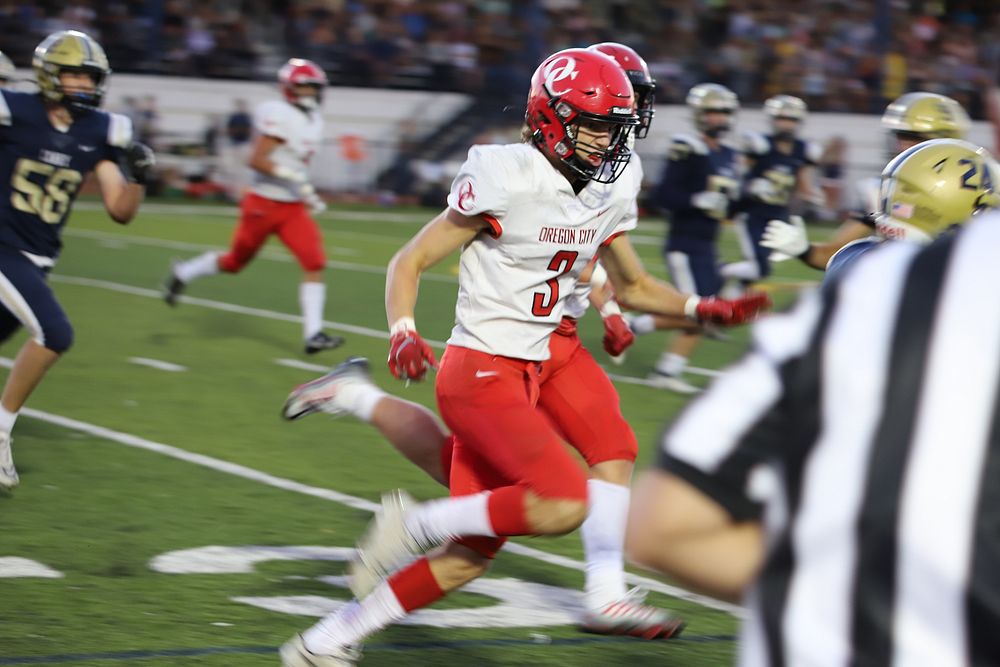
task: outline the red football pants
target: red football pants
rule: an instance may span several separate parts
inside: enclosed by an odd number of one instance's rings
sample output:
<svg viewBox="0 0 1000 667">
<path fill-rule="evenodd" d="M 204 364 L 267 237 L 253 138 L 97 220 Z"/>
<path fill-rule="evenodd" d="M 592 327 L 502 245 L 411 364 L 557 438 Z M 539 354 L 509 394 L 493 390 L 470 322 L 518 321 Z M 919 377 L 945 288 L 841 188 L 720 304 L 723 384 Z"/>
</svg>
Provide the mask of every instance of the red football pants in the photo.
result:
<svg viewBox="0 0 1000 667">
<path fill-rule="evenodd" d="M 586 473 L 565 447 L 549 420 L 536 406 L 539 396 L 539 363 L 498 356 L 450 345 L 442 358 L 437 376 L 436 391 L 440 414 L 453 433 L 455 442 L 450 477 L 450 489 L 453 496 L 466 495 L 513 485 L 521 485 L 541 497 L 549 499 L 587 499 Z M 505 541 L 503 537 L 494 538 L 474 537 L 458 541 L 485 556 L 492 557 Z"/>
<path fill-rule="evenodd" d="M 229 252 L 219 258 L 219 266 L 222 271 L 233 273 L 238 272 L 249 263 L 272 234 L 277 234 L 286 247 L 291 251 L 305 272 L 322 270 L 326 262 L 320 230 L 303 203 L 274 201 L 253 193 L 247 193 L 241 202 L 241 217 L 235 230 Z"/>
</svg>

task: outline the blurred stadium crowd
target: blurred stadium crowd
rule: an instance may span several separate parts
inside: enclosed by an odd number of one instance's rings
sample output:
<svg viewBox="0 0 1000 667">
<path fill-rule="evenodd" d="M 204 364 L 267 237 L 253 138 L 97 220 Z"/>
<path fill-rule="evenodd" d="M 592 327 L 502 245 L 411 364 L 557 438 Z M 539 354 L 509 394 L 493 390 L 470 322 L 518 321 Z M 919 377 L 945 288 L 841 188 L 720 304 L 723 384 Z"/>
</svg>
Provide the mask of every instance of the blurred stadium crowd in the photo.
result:
<svg viewBox="0 0 1000 667">
<path fill-rule="evenodd" d="M 963 104 L 974 117 L 982 117 L 981 89 L 1000 72 L 1000 4 L 986 0 L 894 0 L 879 14 L 877 3 L 860 0 L 801 0 L 784 4 L 761 0 L 266 0 L 0 0 L 0 40 L 17 65 L 27 66 L 33 46 L 48 32 L 71 28 L 82 29 L 104 43 L 116 71 L 270 80 L 277 65 L 291 55 L 311 58 L 327 70 L 333 84 L 460 91 L 483 95 L 523 95 L 522 83 L 544 55 L 558 49 L 612 40 L 630 44 L 643 54 L 659 84 L 658 102 L 679 102 L 692 84 L 709 80 L 728 85 L 744 103 L 756 103 L 778 92 L 799 95 L 815 110 L 876 113 L 906 90 L 925 90 L 949 95 Z"/>
</svg>

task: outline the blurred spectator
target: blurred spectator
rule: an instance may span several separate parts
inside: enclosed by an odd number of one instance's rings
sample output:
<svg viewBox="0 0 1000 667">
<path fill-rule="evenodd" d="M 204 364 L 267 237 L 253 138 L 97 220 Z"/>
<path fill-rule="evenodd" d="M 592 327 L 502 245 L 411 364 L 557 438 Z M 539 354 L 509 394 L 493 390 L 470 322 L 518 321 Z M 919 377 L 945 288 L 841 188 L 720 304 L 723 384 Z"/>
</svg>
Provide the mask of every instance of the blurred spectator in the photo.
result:
<svg viewBox="0 0 1000 667">
<path fill-rule="evenodd" d="M 818 163 L 819 179 L 819 184 L 823 194 L 825 206 L 819 213 L 821 218 L 825 220 L 842 220 L 846 212 L 843 197 L 847 159 L 847 143 L 845 138 L 839 134 L 830 138 L 826 143 Z"/>
<path fill-rule="evenodd" d="M 271 77 L 270 64 L 291 56 L 311 57 L 325 68 L 333 84 L 456 90 L 493 97 L 502 102 L 523 97 L 522 82 L 545 53 L 609 39 L 628 43 L 645 56 L 659 82 L 658 102 L 681 102 L 689 86 L 706 80 L 727 84 L 750 106 L 779 91 L 804 96 L 812 109 L 876 113 L 905 90 L 926 89 L 959 98 L 977 118 L 984 112 L 983 90 L 1000 76 L 1000 2 L 891 1 L 891 28 L 879 35 L 874 3 L 860 0 L 805 0 L 782 4 L 759 0 L 476 0 L 248 0 L 237 3 L 218 0 L 66 0 L 0 0 L 0 43 L 18 66 L 28 66 L 34 45 L 49 31 L 71 27 L 88 31 L 101 40 L 116 70 L 210 77 L 244 78 Z"/>
</svg>

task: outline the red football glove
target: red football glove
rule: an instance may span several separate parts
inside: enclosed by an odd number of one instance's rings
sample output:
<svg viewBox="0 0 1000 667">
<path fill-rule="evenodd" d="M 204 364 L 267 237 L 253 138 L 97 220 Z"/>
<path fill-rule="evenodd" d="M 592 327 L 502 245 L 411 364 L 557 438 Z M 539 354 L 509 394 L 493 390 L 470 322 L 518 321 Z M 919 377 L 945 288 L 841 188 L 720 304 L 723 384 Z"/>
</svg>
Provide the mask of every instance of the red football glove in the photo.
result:
<svg viewBox="0 0 1000 667">
<path fill-rule="evenodd" d="M 437 364 L 433 350 L 421 337 L 415 330 L 395 332 L 390 339 L 390 350 L 388 360 L 388 366 L 391 373 L 398 379 L 419 381 L 423 379 L 429 367 L 436 368 Z"/>
<path fill-rule="evenodd" d="M 603 340 L 603 346 L 606 352 L 612 357 L 616 357 L 622 354 L 634 342 L 635 337 L 623 316 L 620 314 L 613 314 L 603 319 L 605 334 Z"/>
<path fill-rule="evenodd" d="M 699 300 L 694 310 L 696 320 L 702 323 L 709 323 L 727 326 L 732 326 L 745 323 L 755 319 L 759 312 L 769 309 L 772 304 L 770 298 L 766 293 L 749 292 L 743 296 L 730 300 L 721 299 L 714 297 L 704 297 Z"/>
</svg>

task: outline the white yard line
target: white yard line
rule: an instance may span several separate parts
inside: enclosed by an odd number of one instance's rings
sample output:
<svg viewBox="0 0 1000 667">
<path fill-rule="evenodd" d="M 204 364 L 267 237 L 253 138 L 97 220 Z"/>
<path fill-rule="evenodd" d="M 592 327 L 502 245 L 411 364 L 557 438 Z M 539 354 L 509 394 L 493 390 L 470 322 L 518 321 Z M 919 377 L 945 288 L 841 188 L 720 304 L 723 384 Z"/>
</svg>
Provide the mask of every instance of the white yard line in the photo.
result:
<svg viewBox="0 0 1000 667">
<path fill-rule="evenodd" d="M 334 220 L 380 222 L 399 224 L 426 224 L 437 214 L 429 211 L 427 213 L 419 212 L 361 211 L 335 210 L 316 216 L 319 221 Z M 188 216 L 224 217 L 233 221 L 239 216 L 239 209 L 234 206 L 219 206 L 175 204 L 143 203 L 140 214 L 147 214 Z M 101 212 L 106 210 L 101 203 L 90 201 L 79 201 L 74 203 L 74 210 Z"/>
<path fill-rule="evenodd" d="M 183 372 L 189 370 L 185 366 L 165 361 L 142 357 L 128 357 L 129 362 L 137 365 L 144 366 L 163 371 L 172 372 Z"/>
<path fill-rule="evenodd" d="M 329 489 L 312 486 L 273 475 L 244 466 L 89 423 L 31 408 L 23 408 L 21 413 L 28 417 L 135 448 L 152 452 L 273 487 L 338 503 L 356 509 L 373 512 L 379 509 L 378 503 Z M 629 574 L 628 578 L 631 583 L 677 598 L 700 604 L 706 607 L 739 616 L 743 613 L 739 607 L 681 589 L 650 578 Z M 507 543 L 505 550 L 550 564 L 584 572 L 587 566 L 584 562 L 523 545 Z"/>
<path fill-rule="evenodd" d="M 213 300 L 187 296 L 181 296 L 180 301 L 184 304 L 268 319 L 296 323 L 301 323 L 301 316 Z M 54 274 L 49 277 L 50 281 L 102 289 L 148 298 L 163 299 L 160 291 L 110 281 L 58 274 Z M 374 338 L 388 340 L 389 334 L 384 331 L 333 321 L 324 321 L 324 326 L 332 329 Z M 625 383 L 652 386 L 647 379 L 608 373 L 611 378 Z M 691 373 L 714 377 L 720 373 L 715 370 L 689 366 L 686 370 Z M 424 340 L 433 347 L 441 349 L 445 347 L 445 342 L 429 339 Z M 316 370 L 311 368 L 304 370 Z"/>
<path fill-rule="evenodd" d="M 332 367 L 292 359 L 283 358 L 281 359 L 273 359 L 274 363 L 280 366 L 302 370 L 324 373 L 328 372 Z"/>
<path fill-rule="evenodd" d="M 63 233 L 65 235 L 91 239 L 102 243 L 113 242 L 192 252 L 222 251 L 218 245 L 205 244 L 177 241 L 152 237 L 136 236 L 117 233 L 66 228 Z M 387 273 L 385 267 L 332 260 L 327 260 L 326 266 L 332 269 L 357 272 L 383 276 Z M 294 257 L 276 250 L 265 249 L 256 257 L 263 260 L 288 263 L 296 261 Z M 457 284 L 457 278 L 449 275 L 430 273 L 424 273 L 421 278 L 437 282 Z M 169 268 L 166 264 L 163 270 L 165 275 Z"/>
</svg>

